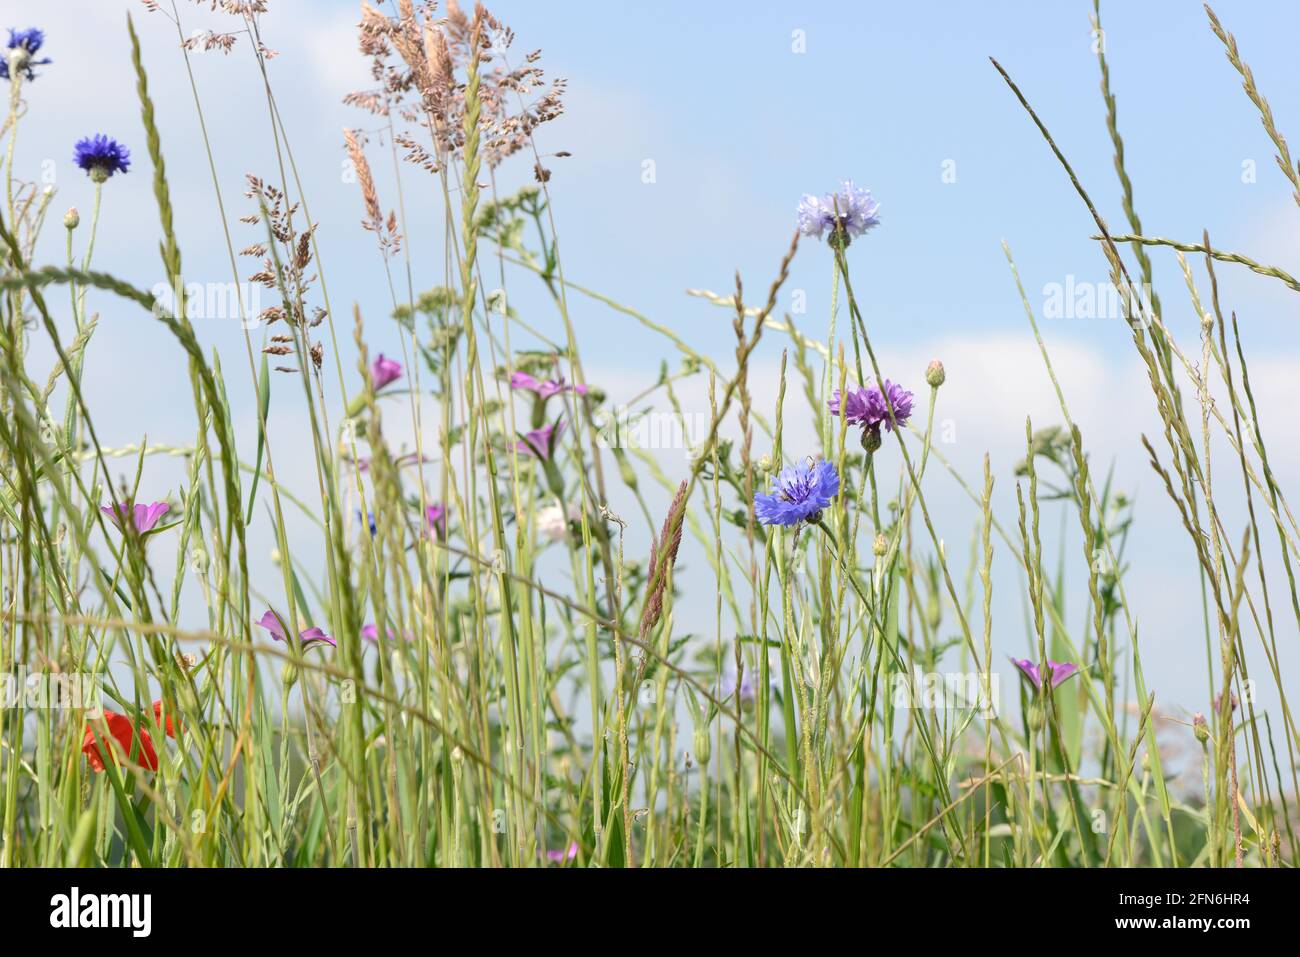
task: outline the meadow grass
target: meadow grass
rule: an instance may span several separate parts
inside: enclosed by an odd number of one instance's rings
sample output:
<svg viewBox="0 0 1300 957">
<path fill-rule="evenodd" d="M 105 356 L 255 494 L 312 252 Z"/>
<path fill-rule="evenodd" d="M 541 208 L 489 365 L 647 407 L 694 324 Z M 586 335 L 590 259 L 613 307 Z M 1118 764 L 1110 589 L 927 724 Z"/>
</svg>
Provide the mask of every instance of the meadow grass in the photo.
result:
<svg viewBox="0 0 1300 957">
<path fill-rule="evenodd" d="M 5 151 L 0 398 L 0 674 L 90 679 L 88 699 L 57 707 L 17 692 L 0 712 L 0 865 L 13 866 L 947 866 L 952 867 L 1289 866 L 1296 862 L 1297 733 L 1277 650 L 1300 619 L 1293 560 L 1300 559 L 1300 529 L 1271 468 L 1236 316 L 1220 302 L 1215 269 L 1242 268 L 1300 290 L 1288 273 L 1210 243 L 1146 236 L 1136 210 L 1104 51 L 1097 56 L 1125 223 L 1107 225 L 1024 91 L 994 63 L 1092 218 L 1162 429 L 1141 439 L 1159 484 L 1186 531 L 1205 600 L 1203 659 L 1216 702 L 1191 723 L 1201 775 L 1189 789 L 1165 768 L 1159 734 L 1171 727 L 1142 668 L 1142 638 L 1127 594 L 1144 573 L 1123 559 L 1137 517 L 1130 501 L 1096 471 L 1007 246 L 1008 273 L 1061 405 L 1056 422 L 1027 422 L 1013 514 L 993 514 L 994 466 L 961 476 L 934 440 L 945 369 L 897 369 L 872 345 L 872 317 L 855 294 L 846 192 L 830 200 L 828 236 L 772 237 L 772 278 L 754 295 L 737 274 L 731 293 L 691 292 L 731 314 L 733 353 L 708 356 L 634 307 L 567 279 L 537 127 L 559 114 L 561 93 L 487 10 L 431 12 L 409 0 L 363 8 L 360 36 L 380 86 L 350 99 L 385 125 L 399 193 L 386 213 L 363 135 L 345 134 L 386 316 L 329 299 L 329 235 L 318 232 L 277 100 L 262 31 L 265 2 L 220 2 L 231 31 L 192 36 L 181 3 L 146 4 L 176 24 L 177 48 L 146 51 L 126 24 L 146 144 L 129 175 L 153 178 L 162 268 L 173 290 L 187 283 L 170 193 L 177 176 L 211 182 L 233 283 L 245 282 L 248 256 L 275 304 L 244 322 L 244 355 L 220 357 L 201 342 L 183 294 L 172 305 L 93 265 L 102 199 L 113 178 L 99 171 L 91 215 L 66 219 L 66 261 L 34 261 L 54 195 L 23 179 L 21 139 L 28 83 L 58 83 L 55 70 L 28 75 L 38 51 L 11 45 Z M 153 75 L 182 76 L 206 139 L 205 96 L 189 64 L 204 48 L 229 53 L 228 68 L 258 71 L 278 162 L 268 176 L 250 176 L 243 205 L 223 193 L 210 143 L 210 169 L 171 170 L 149 93 Z M 81 388 L 100 313 L 135 311 L 149 318 L 148 336 L 188 364 L 194 419 L 189 441 L 105 447 Z M 607 397 L 584 373 L 570 302 L 577 297 L 658 333 L 675 356 L 637 397 L 683 423 L 682 381 L 706 382 L 705 426 L 685 465 L 609 440 Z M 1035 650 L 1017 667 L 1012 707 L 995 708 L 994 552 L 1012 556 L 1021 574 L 995 587 L 1021 593 Z M 809 459 L 831 463 L 839 483 L 828 504 L 788 524 L 764 522 L 753 503 Z M 823 255 L 834 294 L 823 340 L 779 309 L 792 260 Z M 1178 344 L 1149 290 L 1157 255 L 1177 261 L 1200 342 Z M 442 206 L 442 272 L 408 258 L 406 200 L 419 192 Z M 1300 173 L 1234 39 L 1206 9 L 1300 203 Z M 271 426 L 273 401 L 300 413 L 315 483 L 289 488 L 276 475 L 289 441 Z M 964 550 L 939 528 L 927 492 L 939 472 L 968 495 L 975 532 Z M 912 384 L 914 404 L 885 389 L 874 425 L 831 413 L 831 398 L 886 379 Z M 150 473 L 161 456 L 180 459 L 187 477 L 160 517 L 132 516 L 153 501 Z M 534 164 L 537 185 L 499 196 L 494 171 L 500 163 Z M 538 282 L 554 309 L 541 316 L 516 313 L 511 288 Z M 231 395 L 256 412 L 255 455 L 242 457 Z M 781 356 L 775 393 L 750 378 L 760 346 Z M 369 329 L 395 322 L 401 357 L 372 355 Z M 711 616 L 684 624 L 676 612 L 686 592 L 701 592 Z M 786 440 L 794 414 L 811 416 L 812 447 Z M 255 577 L 254 548 L 274 548 L 276 580 Z M 1070 582 L 1055 548 L 1076 550 L 1086 582 Z M 677 577 L 680 548 L 692 548 L 707 570 Z M 1087 614 L 1066 616 L 1064 594 L 1081 585 Z M 1068 517 L 1058 541 L 1047 533 L 1047 507 Z M 1247 673 L 1246 648 L 1262 650 L 1268 673 Z M 237 252 L 237 218 L 257 237 Z M 1211 283 L 1198 289 L 1191 266 L 1200 260 Z"/>
</svg>

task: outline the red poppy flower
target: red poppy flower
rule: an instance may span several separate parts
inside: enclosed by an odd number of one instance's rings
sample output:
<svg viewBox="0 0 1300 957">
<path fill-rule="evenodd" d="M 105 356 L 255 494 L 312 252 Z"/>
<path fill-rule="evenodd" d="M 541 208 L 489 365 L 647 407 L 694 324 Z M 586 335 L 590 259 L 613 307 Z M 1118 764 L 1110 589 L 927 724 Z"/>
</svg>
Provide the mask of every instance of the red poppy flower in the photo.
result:
<svg viewBox="0 0 1300 957">
<path fill-rule="evenodd" d="M 173 722 L 173 717 L 176 708 L 168 706 L 165 727 L 166 736 L 175 739 L 177 729 L 180 728 L 179 721 Z M 163 701 L 157 700 L 152 704 L 156 722 L 161 723 L 162 721 Z"/>
<path fill-rule="evenodd" d="M 124 715 L 110 711 L 104 711 L 103 720 L 110 734 L 128 757 L 133 757 L 147 770 L 156 771 L 158 767 L 157 755 L 149 735 L 144 729 L 138 729 L 138 744 L 135 739 L 137 730 Z M 96 773 L 105 770 L 105 760 L 102 748 L 112 748 L 102 737 L 102 732 L 98 729 L 99 721 L 87 725 L 84 735 L 82 752 L 86 754 L 91 767 Z"/>
</svg>

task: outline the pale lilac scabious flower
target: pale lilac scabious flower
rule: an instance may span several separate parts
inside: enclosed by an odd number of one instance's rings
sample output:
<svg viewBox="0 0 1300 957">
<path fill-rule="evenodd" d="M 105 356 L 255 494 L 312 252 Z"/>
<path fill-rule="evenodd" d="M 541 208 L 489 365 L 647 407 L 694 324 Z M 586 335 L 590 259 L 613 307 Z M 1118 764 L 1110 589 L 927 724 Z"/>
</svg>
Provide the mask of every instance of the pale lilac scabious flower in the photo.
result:
<svg viewBox="0 0 1300 957">
<path fill-rule="evenodd" d="M 809 461 L 784 468 L 775 480 L 773 493 L 755 495 L 755 515 L 763 524 L 788 526 L 807 520 L 817 522 L 822 510 L 828 507 L 840 488 L 840 479 L 833 464 L 827 460 Z"/>
<path fill-rule="evenodd" d="M 283 642 L 288 641 L 283 617 L 273 610 L 267 610 L 258 622 L 259 626 L 267 630 L 275 640 Z M 322 642 L 336 647 L 337 643 L 334 639 L 318 627 L 310 627 L 300 632 L 299 637 L 304 648 L 314 642 Z"/>
<path fill-rule="evenodd" d="M 723 674 L 720 690 L 723 700 L 729 699 L 739 693 L 739 698 L 743 708 L 753 704 L 757 697 L 758 686 L 755 673 L 752 668 L 743 669 L 738 686 L 736 673 L 734 665 L 728 667 Z"/>
<path fill-rule="evenodd" d="M 543 461 L 549 461 L 553 450 L 565 426 L 565 422 L 562 418 L 554 425 L 548 425 L 527 432 L 522 440 L 516 442 L 515 447 L 518 451 L 526 453 L 530 452 Z"/>
<path fill-rule="evenodd" d="M 395 360 L 388 359 L 381 352 L 372 364 L 371 373 L 375 391 L 377 391 L 394 381 L 402 377 L 403 371 L 401 364 Z"/>
<path fill-rule="evenodd" d="M 840 238 L 845 244 L 879 224 L 879 204 L 875 202 L 869 189 L 855 187 L 853 180 L 846 180 L 837 193 L 827 194 L 820 198 L 809 194 L 803 195 L 798 208 L 798 229 L 801 234 L 821 238 L 826 230 L 830 231 L 832 239 Z"/>
<path fill-rule="evenodd" d="M 553 542 L 559 542 L 564 540 L 570 532 L 571 523 L 580 522 L 582 517 L 581 511 L 577 505 L 569 504 L 566 508 L 562 508 L 558 505 L 548 505 L 539 510 L 535 519 L 536 528 L 543 537 Z"/>
<path fill-rule="evenodd" d="M 826 229 L 834 229 L 835 221 L 834 206 L 824 206 L 822 200 L 811 194 L 805 194 L 800 201 L 797 212 L 798 230 L 802 235 L 816 237 L 820 239 Z"/>
<path fill-rule="evenodd" d="M 555 395 L 570 391 L 581 396 L 589 391 L 585 385 L 575 384 L 566 384 L 562 376 L 557 380 L 539 380 L 526 372 L 516 371 L 511 376 L 510 384 L 512 389 L 532 391 L 544 401 Z"/>
<path fill-rule="evenodd" d="M 153 529 L 161 518 L 170 508 L 169 504 L 165 502 L 156 502 L 148 505 L 142 504 L 137 504 L 132 507 L 124 503 L 115 506 L 102 506 L 101 510 L 118 528 L 122 529 L 122 518 L 129 516 L 137 532 L 142 534 Z"/>
<path fill-rule="evenodd" d="M 1047 669 L 1053 690 L 1080 670 L 1076 664 L 1056 662 L 1048 660 Z M 1044 687 L 1038 664 L 1030 659 L 1018 659 L 1012 658 L 1011 660 L 1035 689 L 1040 690 Z"/>
</svg>

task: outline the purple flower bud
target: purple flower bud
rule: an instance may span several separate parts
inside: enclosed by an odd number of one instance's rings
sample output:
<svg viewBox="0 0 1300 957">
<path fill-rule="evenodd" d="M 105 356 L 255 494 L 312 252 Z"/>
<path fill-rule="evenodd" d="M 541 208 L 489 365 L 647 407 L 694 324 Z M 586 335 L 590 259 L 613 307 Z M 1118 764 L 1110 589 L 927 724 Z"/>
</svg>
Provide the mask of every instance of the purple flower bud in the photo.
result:
<svg viewBox="0 0 1300 957">
<path fill-rule="evenodd" d="M 371 374 L 375 390 L 378 391 L 397 379 L 401 378 L 403 371 L 401 364 L 394 360 L 386 358 L 381 352 L 373 363 L 371 369 Z"/>
</svg>

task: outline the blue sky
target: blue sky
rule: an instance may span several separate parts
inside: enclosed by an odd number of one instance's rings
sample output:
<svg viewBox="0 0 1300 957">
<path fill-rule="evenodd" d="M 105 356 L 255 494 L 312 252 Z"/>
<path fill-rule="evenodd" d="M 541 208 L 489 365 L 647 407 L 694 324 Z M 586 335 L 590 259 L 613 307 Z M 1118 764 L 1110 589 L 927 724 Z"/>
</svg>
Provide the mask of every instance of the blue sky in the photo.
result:
<svg viewBox="0 0 1300 957">
<path fill-rule="evenodd" d="M 1042 425 L 1060 420 L 999 243 L 1009 242 L 1036 310 L 1049 283 L 1107 281 L 1105 263 L 1092 242 L 1093 223 L 1042 139 L 986 58 L 996 56 L 1036 107 L 1114 231 L 1125 230 L 1086 2 L 906 3 L 502 3 L 492 9 L 516 30 L 518 52 L 541 48 L 547 73 L 569 78 L 566 115 L 538 133 L 541 149 L 574 154 L 549 164 L 567 276 L 638 308 L 716 358 L 732 352 L 729 314 L 683 295 L 688 287 L 729 291 L 736 268 L 754 299 L 765 291 L 788 242 L 800 193 L 829 191 L 845 176 L 871 188 L 882 205 L 883 224 L 849 251 L 857 287 L 884 367 L 916 382 L 927 359 L 941 356 L 950 370 L 939 413 L 959 437 L 946 452 L 973 479 L 985 450 L 993 456 L 1003 520 L 1014 528 L 1014 465 L 1028 412 Z M 1138 207 L 1146 233 L 1196 241 L 1207 228 L 1216 244 L 1300 274 L 1294 242 L 1300 215 L 1257 116 L 1196 1 L 1102 4 L 1106 49 Z M 95 265 L 147 288 L 159 280 L 156 219 L 123 22 L 129 8 L 140 30 L 159 114 L 187 277 L 204 283 L 230 280 L 195 112 L 171 24 L 127 0 L 0 2 L 6 24 L 44 26 L 53 63 L 31 88 L 18 161 L 59 188 L 55 206 L 89 208 L 90 186 L 70 163 L 71 143 L 88 132 L 111 132 L 134 148 L 137 167 L 108 185 Z M 1203 709 L 1203 671 L 1184 667 L 1200 625 L 1192 556 L 1171 508 L 1146 465 L 1137 434 L 1152 427 L 1151 400 L 1126 331 L 1118 321 L 1062 319 L 1042 323 L 1072 408 L 1099 463 L 1109 463 L 1142 504 L 1132 584 L 1150 654 L 1173 699 Z M 373 122 L 340 102 L 345 92 L 367 86 L 366 64 L 356 51 L 353 0 L 273 0 L 262 30 L 277 51 L 270 74 L 320 233 L 332 301 L 341 316 L 356 302 L 367 317 L 372 348 L 395 348 L 387 290 L 355 187 L 344 180 L 340 129 Z M 193 429 L 185 364 L 142 315 L 105 300 L 88 382 L 106 443 L 189 441 Z M 1292 431 L 1295 299 L 1281 284 L 1224 266 L 1219 271 L 1224 303 L 1239 314 L 1284 480 L 1300 478 L 1300 456 L 1278 441 Z M 246 53 L 194 57 L 221 185 L 232 217 L 244 214 L 243 173 L 275 173 L 265 108 Z M 1292 75 L 1300 6 L 1223 0 L 1215 9 L 1238 41 L 1284 132 L 1300 130 L 1300 91 Z M 576 299 L 572 310 L 589 376 L 625 397 L 652 383 L 668 344 L 601 307 Z M 431 180 L 415 169 L 403 171 L 418 288 L 441 282 L 440 209 Z M 802 289 L 808 311 L 796 317 L 807 334 L 825 339 L 831 267 L 825 248 L 805 242 L 780 307 Z M 1196 354 L 1195 322 L 1173 254 L 1156 251 L 1156 279 L 1171 327 Z M 935 490 L 937 515 L 963 555 L 974 516 L 953 485 Z M 230 321 L 210 321 L 199 332 L 231 370 L 242 369 L 243 333 Z M 511 302 L 554 335 L 559 324 L 541 291 L 514 276 Z M 1018 601 L 1009 580 L 999 594 L 1006 650 L 1024 650 Z M 772 340 L 757 358 L 759 401 L 771 407 L 780 343 Z M 376 142 L 371 148 L 385 207 L 395 203 L 391 169 Z M 62 262 L 64 241 L 55 219 L 37 258 Z M 221 23 L 201 5 L 181 3 L 186 29 Z M 276 418 L 291 449 L 300 421 L 290 407 L 277 407 Z M 530 181 L 529 161 L 504 166 L 502 184 Z M 237 389 L 233 401 L 248 433 L 253 407 Z M 236 248 L 262 237 L 236 224 Z M 654 161 L 655 182 L 642 181 L 646 160 Z M 703 392 L 685 390 L 686 401 L 704 405 Z M 1243 183 L 1243 164 L 1251 161 L 1256 181 Z M 1296 646 L 1293 622 L 1279 639 Z"/>
<path fill-rule="evenodd" d="M 800 193 L 828 191 L 844 176 L 870 187 L 883 206 L 884 224 L 855 255 L 854 267 L 882 319 L 876 334 L 882 341 L 970 330 L 1021 331 L 1024 323 L 1010 291 L 999 241 L 1008 240 L 1031 290 L 1070 274 L 1100 282 L 1105 266 L 1088 239 L 1093 224 L 1036 131 L 987 61 L 997 56 L 1042 115 L 1112 226 L 1123 225 L 1091 44 L 1090 3 L 808 4 L 539 4 L 502 2 L 496 10 L 518 32 L 517 50 L 542 48 L 549 72 L 570 79 L 569 113 L 540 134 L 541 147 L 576 154 L 554 164 L 556 207 L 569 273 L 661 318 L 688 308 L 684 287 L 724 288 L 738 267 L 754 288 L 767 282 L 783 249 Z M 1148 233 L 1194 239 L 1207 227 L 1216 243 L 1286 267 L 1291 250 L 1281 238 L 1300 216 L 1274 163 L 1270 146 L 1197 2 L 1156 2 L 1103 7 L 1107 49 L 1138 206 Z M 144 38 L 169 159 L 193 175 L 175 184 L 190 272 L 224 274 L 198 129 L 170 24 L 125 0 L 104 2 L 89 16 L 83 4 L 52 0 L 41 7 L 55 62 L 31 97 L 37 112 L 49 87 L 61 84 L 58 122 L 24 130 L 26 153 L 53 158 L 67 177 L 68 140 L 109 123 L 142 154 L 121 13 L 131 8 Z M 373 266 L 367 236 L 351 228 L 357 196 L 339 187 L 341 126 L 367 126 L 367 118 L 339 103 L 342 94 L 368 83 L 352 37 L 357 5 L 350 0 L 278 0 L 263 25 L 269 43 L 282 53 L 271 69 L 314 208 L 339 252 L 327 264 L 340 299 L 367 302 Z M 246 60 L 209 54 L 195 58 L 227 199 L 238 201 L 245 170 L 272 171 L 265 116 Z M 1283 128 L 1300 110 L 1285 40 L 1300 27 L 1300 11 L 1288 3 L 1223 3 L 1217 11 L 1237 37 Z M 809 250 L 799 260 L 791 287 L 807 289 L 812 317 L 826 308 L 828 265 Z M 701 346 L 725 346 L 728 324 L 680 317 L 680 323 Z M 1091 345 L 1126 352 L 1126 338 L 1115 326 L 1068 330 Z M 102 265 L 131 267 L 143 284 L 139 251 L 125 244 L 100 251 Z M 1274 311 L 1242 314 L 1271 344 L 1286 337 Z M 114 187 L 109 200 L 148 203 L 148 181 L 141 175 Z M 1267 297 L 1269 283 L 1228 272 L 1229 292 Z M 201 5 L 181 4 L 187 29 L 220 22 Z M 413 230 L 412 253 L 438 263 L 441 251 Z M 436 215 L 410 175 L 414 217 Z M 528 162 L 502 169 L 503 182 L 528 179 Z M 87 204 L 87 186 L 73 181 L 62 194 Z M 1256 161 L 1257 183 L 1240 182 L 1244 160 Z M 30 4 L 6 3 L 11 18 L 32 15 Z M 641 182 L 645 160 L 655 162 L 656 183 Z M 1157 257 L 1161 277 L 1177 267 L 1166 253 Z M 806 53 L 792 53 L 794 31 L 804 31 Z M 593 358 L 603 345 L 595 335 L 583 348 Z M 955 183 L 941 179 L 948 161 L 955 164 Z"/>
</svg>

